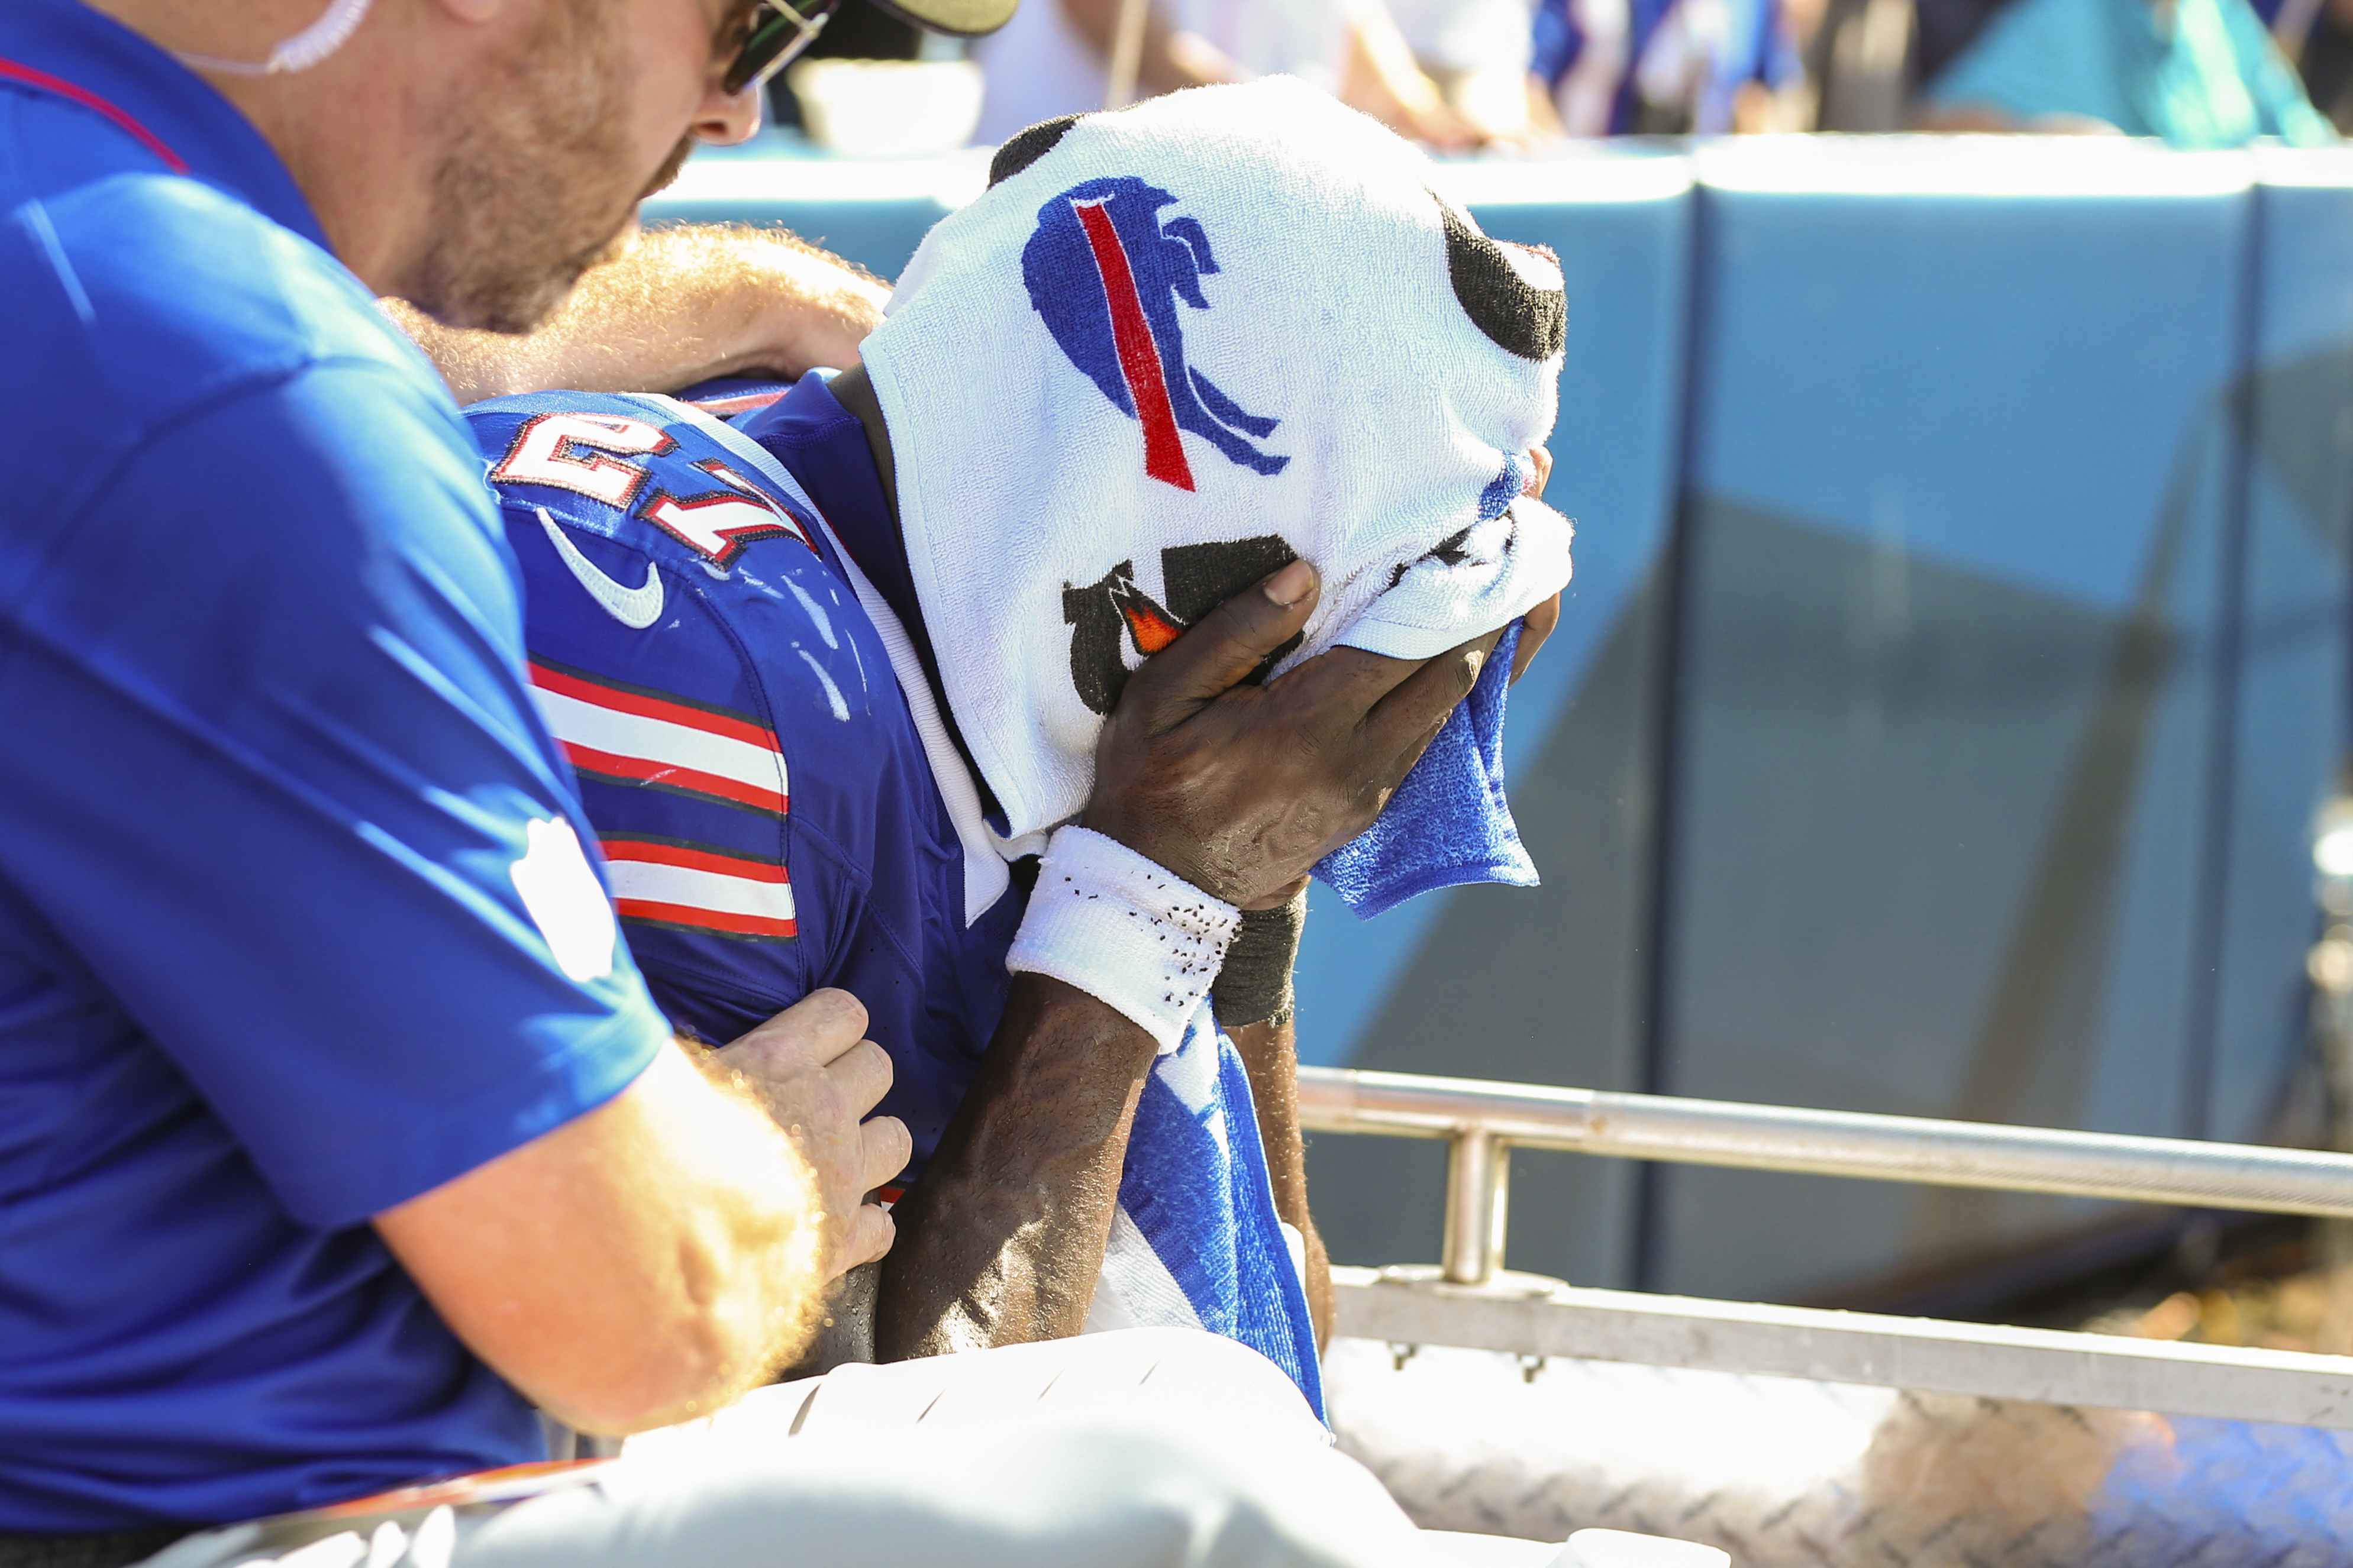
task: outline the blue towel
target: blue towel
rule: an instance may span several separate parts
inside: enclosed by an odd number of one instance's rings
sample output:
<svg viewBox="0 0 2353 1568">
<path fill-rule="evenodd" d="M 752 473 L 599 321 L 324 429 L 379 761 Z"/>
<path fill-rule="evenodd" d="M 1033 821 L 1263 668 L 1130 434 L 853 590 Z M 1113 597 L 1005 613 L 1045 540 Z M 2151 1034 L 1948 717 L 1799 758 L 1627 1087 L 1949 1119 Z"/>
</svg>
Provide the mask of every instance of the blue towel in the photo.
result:
<svg viewBox="0 0 2353 1568">
<path fill-rule="evenodd" d="M 1132 1321 L 1197 1326 L 1258 1349 L 1291 1376 L 1319 1417 L 1324 1414 L 1318 1358 L 1306 1299 L 1276 1215 L 1247 1077 L 1235 1047 L 1215 1026 L 1205 1004 L 1176 1051 L 1159 1058 L 1139 1098 L 1119 1192 L 1119 1206 L 1133 1231 L 1115 1224 L 1106 1274 Z M 1502 735 L 1511 666 L 1522 627 L 1516 620 L 1505 631 L 1475 683 L 1370 829 L 1319 863 L 1314 871 L 1366 920 L 1423 891 L 1477 880 L 1534 887 L 1538 879 L 1504 800 Z"/>
<path fill-rule="evenodd" d="M 1370 919 L 1420 893 L 1465 883 L 1487 882 L 1530 888 L 1539 884 L 1537 870 L 1523 846 L 1505 798 L 1502 741 L 1511 667 L 1523 623 L 1513 622 L 1482 668 L 1472 692 L 1457 709 L 1369 829 L 1315 865 L 1314 874 L 1337 892 L 1359 920 Z"/>
<path fill-rule="evenodd" d="M 1265 1355 L 1292 1378 L 1319 1418 L 1324 1415 L 1317 1348 L 1303 1288 L 1277 1215 L 1246 1072 L 1236 1047 L 1216 1026 L 1206 1004 L 1194 1018 L 1176 1050 L 1158 1058 L 1139 1098 L 1118 1195 L 1119 1205 L 1151 1256 L 1134 1256 L 1121 1226 L 1115 1226 L 1105 1269 L 1134 1321 L 1197 1327 L 1237 1340 Z"/>
</svg>

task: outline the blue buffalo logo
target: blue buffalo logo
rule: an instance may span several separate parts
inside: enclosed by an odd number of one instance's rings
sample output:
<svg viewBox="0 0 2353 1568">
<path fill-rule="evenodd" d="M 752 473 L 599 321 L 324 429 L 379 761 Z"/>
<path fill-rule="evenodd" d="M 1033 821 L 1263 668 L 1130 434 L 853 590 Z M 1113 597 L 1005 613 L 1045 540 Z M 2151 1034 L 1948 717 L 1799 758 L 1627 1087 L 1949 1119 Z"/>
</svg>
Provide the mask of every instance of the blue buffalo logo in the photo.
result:
<svg viewBox="0 0 2353 1568">
<path fill-rule="evenodd" d="M 1219 270 L 1199 220 L 1185 216 L 1159 223 L 1158 211 L 1177 198 L 1134 176 L 1093 179 L 1062 193 L 1045 205 L 1023 253 L 1023 277 L 1032 303 L 1061 350 L 1114 405 L 1143 426 L 1146 475 L 1188 491 L 1197 489 L 1179 431 L 1189 431 L 1210 443 L 1231 462 L 1265 476 L 1280 472 L 1291 459 L 1255 446 L 1275 429 L 1279 421 L 1248 413 L 1187 362 L 1178 300 L 1197 310 L 1210 309 L 1198 279 Z"/>
</svg>

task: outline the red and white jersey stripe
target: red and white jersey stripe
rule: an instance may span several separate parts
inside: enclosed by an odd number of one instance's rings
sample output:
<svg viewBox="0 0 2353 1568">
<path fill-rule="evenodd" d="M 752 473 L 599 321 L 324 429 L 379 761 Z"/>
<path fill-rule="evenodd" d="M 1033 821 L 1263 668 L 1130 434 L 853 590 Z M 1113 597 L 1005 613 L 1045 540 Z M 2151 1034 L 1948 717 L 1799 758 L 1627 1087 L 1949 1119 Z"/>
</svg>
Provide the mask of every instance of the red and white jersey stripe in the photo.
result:
<svg viewBox="0 0 2353 1568">
<path fill-rule="evenodd" d="M 790 939 L 797 935 L 795 902 L 786 869 L 782 864 L 702 845 L 638 836 L 611 835 L 601 838 L 616 906 L 622 919 L 746 939 Z"/>
<path fill-rule="evenodd" d="M 789 794 L 786 762 L 775 731 L 742 714 L 691 704 L 534 659 L 530 666 L 535 698 L 545 722 L 575 769 L 587 775 L 626 784 L 675 790 L 781 816 L 787 813 Z"/>
</svg>

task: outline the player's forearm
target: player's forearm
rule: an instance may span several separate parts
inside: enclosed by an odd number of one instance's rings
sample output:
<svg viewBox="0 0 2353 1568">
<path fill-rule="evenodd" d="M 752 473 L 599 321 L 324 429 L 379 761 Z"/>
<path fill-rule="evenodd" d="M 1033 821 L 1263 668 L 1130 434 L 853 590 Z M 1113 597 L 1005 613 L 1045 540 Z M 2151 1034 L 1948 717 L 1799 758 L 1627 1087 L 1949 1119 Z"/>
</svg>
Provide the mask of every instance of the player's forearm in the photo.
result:
<svg viewBox="0 0 2353 1568">
<path fill-rule="evenodd" d="M 387 311 L 432 359 L 460 404 L 509 394 L 561 388 L 591 391 L 676 391 L 713 376 L 755 374 L 796 376 L 816 366 L 844 367 L 856 363 L 860 341 L 878 324 L 889 289 L 871 276 L 782 232 L 733 226 L 689 226 L 640 233 L 617 258 L 591 269 L 559 310 L 533 333 L 518 336 L 444 328 L 398 301 L 386 301 Z"/>
<path fill-rule="evenodd" d="M 1309 1212 L 1303 1133 L 1299 1117 L 1294 1025 L 1287 1020 L 1237 1026 L 1229 1032 L 1242 1059 L 1250 1083 L 1278 1217 L 1301 1231 L 1306 1248 L 1305 1288 L 1319 1344 L 1329 1342 L 1334 1310 L 1328 1256 Z"/>
<path fill-rule="evenodd" d="M 899 1236 L 885 1262 L 877 1313 L 877 1351 L 885 1361 L 1065 1336 L 1079 1332 L 1087 1316 L 1111 1225 L 1136 1099 L 1155 1057 L 1154 1040 L 1128 1018 L 1085 993 L 1040 974 L 1016 974 L 1007 1011 L 975 1080 L 919 1182 L 894 1213 Z"/>
</svg>

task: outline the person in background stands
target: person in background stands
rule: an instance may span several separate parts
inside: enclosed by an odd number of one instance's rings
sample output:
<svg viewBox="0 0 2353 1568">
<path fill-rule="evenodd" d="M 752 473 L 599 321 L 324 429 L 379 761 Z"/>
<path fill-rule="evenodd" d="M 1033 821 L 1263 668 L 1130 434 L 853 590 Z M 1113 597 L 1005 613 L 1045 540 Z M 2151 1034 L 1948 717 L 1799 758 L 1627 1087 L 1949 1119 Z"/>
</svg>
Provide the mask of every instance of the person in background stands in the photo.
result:
<svg viewBox="0 0 2353 1568">
<path fill-rule="evenodd" d="M 1444 90 L 1422 69 L 1384 0 L 1147 0 L 1134 98 L 1275 74 L 1296 75 L 1407 136 L 1444 151 L 1466 151 L 1489 138 L 1451 106 Z M 987 88 L 976 142 L 997 143 L 1034 121 L 1111 107 L 1106 97 L 1120 0 L 1038 0 L 1018 11 L 1008 27 L 974 50 L 987 73 Z"/>
<path fill-rule="evenodd" d="M 1538 0 L 1530 68 L 1539 94 L 1548 98 L 1564 132 L 1577 138 L 1614 134 L 1712 134 L 1807 129 L 1803 72 L 1782 0 Z"/>
<path fill-rule="evenodd" d="M 1920 86 L 1915 119 L 1924 130 L 2114 133 L 2156 137 L 2184 148 L 2236 147 L 2260 137 L 2277 137 L 2295 145 L 2329 145 L 2337 141 L 2248 0 L 2010 0 L 1982 22 L 1966 44 Z"/>
</svg>

